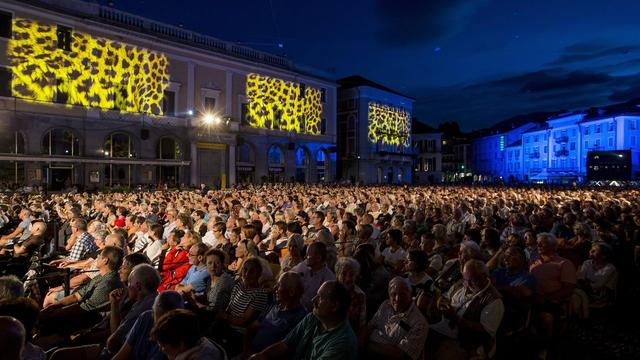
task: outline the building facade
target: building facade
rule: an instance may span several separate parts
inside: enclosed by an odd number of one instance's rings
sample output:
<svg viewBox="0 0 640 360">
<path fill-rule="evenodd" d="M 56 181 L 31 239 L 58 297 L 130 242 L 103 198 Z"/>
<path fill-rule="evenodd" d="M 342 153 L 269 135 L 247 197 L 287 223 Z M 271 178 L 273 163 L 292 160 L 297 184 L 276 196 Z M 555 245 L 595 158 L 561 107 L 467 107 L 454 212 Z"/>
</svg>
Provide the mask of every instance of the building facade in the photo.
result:
<svg viewBox="0 0 640 360">
<path fill-rule="evenodd" d="M 243 182 L 282 181 L 321 182 L 334 181 L 336 173 L 336 84 L 325 76 L 304 71 L 287 59 L 96 4 L 75 0 L 7 1 L 0 3 L 0 161 L 0 182 L 34 185 L 46 184 L 50 189 L 60 189 L 75 185 L 88 189 L 158 183 L 224 187 Z"/>
<path fill-rule="evenodd" d="M 400 184 L 412 182 L 413 157 L 411 126 L 413 99 L 361 77 L 354 76 L 338 80 L 338 132 L 340 136 L 337 149 L 339 178 L 353 183 L 376 184 Z"/>
<path fill-rule="evenodd" d="M 425 133 L 413 134 L 413 140 L 415 156 L 414 177 L 414 182 L 418 184 L 434 184 L 442 182 L 442 139 L 443 133 L 439 132 L 431 132 Z"/>
<path fill-rule="evenodd" d="M 511 131 L 477 139 L 474 142 L 474 148 L 479 150 L 475 163 L 480 174 L 495 177 L 502 177 L 508 182 L 561 183 L 582 182 L 587 180 L 587 157 L 590 152 L 629 150 L 631 158 L 631 178 L 636 179 L 640 178 L 640 155 L 638 144 L 640 114 L 629 112 L 610 112 L 601 111 L 598 113 L 578 112 L 551 117 L 543 123 L 525 125 Z M 502 139 L 509 144 L 501 148 Z"/>
</svg>

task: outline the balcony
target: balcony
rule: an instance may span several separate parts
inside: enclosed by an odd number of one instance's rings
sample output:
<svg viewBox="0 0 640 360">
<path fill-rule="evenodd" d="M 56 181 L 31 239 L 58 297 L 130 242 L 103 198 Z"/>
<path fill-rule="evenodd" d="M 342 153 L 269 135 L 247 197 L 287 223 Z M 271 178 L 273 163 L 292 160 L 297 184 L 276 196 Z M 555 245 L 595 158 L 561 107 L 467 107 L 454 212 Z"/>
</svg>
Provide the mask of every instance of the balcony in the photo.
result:
<svg viewBox="0 0 640 360">
<path fill-rule="evenodd" d="M 562 136 L 560 136 L 555 138 L 555 142 L 558 143 L 567 143 L 568 141 L 568 136 L 566 135 Z"/>
<path fill-rule="evenodd" d="M 540 158 L 540 153 L 538 152 L 533 152 L 529 154 L 529 158 L 532 159 L 536 159 Z"/>
<path fill-rule="evenodd" d="M 569 150 L 565 149 L 563 149 L 555 152 L 555 156 L 558 157 L 565 157 L 569 155 Z"/>
</svg>

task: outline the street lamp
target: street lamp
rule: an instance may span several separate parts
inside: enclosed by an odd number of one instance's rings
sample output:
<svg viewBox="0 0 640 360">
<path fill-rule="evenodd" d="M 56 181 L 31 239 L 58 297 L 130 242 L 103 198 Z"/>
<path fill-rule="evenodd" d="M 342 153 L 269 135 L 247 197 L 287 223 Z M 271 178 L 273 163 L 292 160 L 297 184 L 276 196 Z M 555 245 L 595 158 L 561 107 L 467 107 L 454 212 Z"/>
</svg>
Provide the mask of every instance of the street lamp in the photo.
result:
<svg viewBox="0 0 640 360">
<path fill-rule="evenodd" d="M 219 122 L 219 117 L 218 117 L 213 114 L 209 113 L 204 113 L 203 116 L 202 121 L 203 119 L 204 124 L 209 125 L 215 124 Z"/>
</svg>

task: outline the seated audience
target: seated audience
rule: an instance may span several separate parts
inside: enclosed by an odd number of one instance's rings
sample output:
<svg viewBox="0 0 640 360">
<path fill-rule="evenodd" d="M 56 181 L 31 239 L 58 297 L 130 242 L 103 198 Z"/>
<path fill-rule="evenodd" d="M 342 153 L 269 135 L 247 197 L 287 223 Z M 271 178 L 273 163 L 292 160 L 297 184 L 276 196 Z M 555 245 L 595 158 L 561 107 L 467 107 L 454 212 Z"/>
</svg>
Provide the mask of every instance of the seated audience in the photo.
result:
<svg viewBox="0 0 640 360">
<path fill-rule="evenodd" d="M 175 291 L 168 290 L 158 294 L 151 309 L 144 312 L 137 318 L 133 326 L 126 336 L 125 342 L 113 358 L 115 360 L 139 359 L 160 360 L 166 359 L 157 342 L 151 339 L 151 331 L 156 320 L 161 318 L 165 314 L 175 309 L 182 309 L 184 306 L 184 301 L 180 294 Z"/>
<path fill-rule="evenodd" d="M 181 309 L 178 309 L 170 311 L 159 318 L 151 331 L 151 337 L 157 341 L 163 353 L 170 359 L 208 359 L 215 360 L 222 359 L 222 354 L 218 348 L 207 338 L 200 335 L 197 319 L 196 315 L 192 311 Z"/>
<path fill-rule="evenodd" d="M 348 316 L 352 329 L 356 332 L 365 325 L 367 319 L 366 316 L 366 295 L 358 286 L 356 282 L 360 274 L 360 265 L 355 259 L 348 257 L 339 257 L 336 266 L 336 280 L 340 283 L 348 290 L 351 296 L 351 303 Z"/>
<path fill-rule="evenodd" d="M 294 359 L 357 359 L 357 340 L 347 318 L 350 301 L 349 292 L 339 283 L 335 281 L 327 281 L 318 289 L 318 293 L 313 299 L 313 312 L 307 315 L 284 339 L 270 346 L 261 352 L 253 355 L 250 360 L 291 358 Z"/>
<path fill-rule="evenodd" d="M 427 322 L 414 303 L 412 297 L 411 283 L 406 279 L 401 277 L 394 277 L 389 284 L 389 299 L 382 304 L 364 330 L 360 333 L 361 342 L 367 358 L 378 359 L 402 359 L 409 358 L 414 360 L 419 358 L 423 351 L 425 339 L 427 338 L 428 326 Z"/>
<path fill-rule="evenodd" d="M 10 316 L 0 316 L 0 350 L 0 360 L 11 360 L 20 359 L 23 351 L 26 337 L 26 332 L 24 327 L 21 322 Z"/>
<path fill-rule="evenodd" d="M 286 272 L 281 275 L 276 287 L 276 295 L 277 301 L 252 324 L 248 327 L 253 335 L 250 337 L 248 353 L 250 354 L 261 351 L 273 344 L 281 340 L 306 316 L 307 312 L 300 302 L 300 298 L 303 293 L 304 289 L 302 278 L 297 273 L 291 272 Z"/>
<path fill-rule="evenodd" d="M 209 250 L 206 244 L 202 243 L 198 243 L 191 246 L 188 255 L 191 266 L 180 284 L 176 285 L 176 291 L 183 293 L 193 291 L 196 296 L 203 296 L 205 292 L 207 285 L 209 282 L 209 276 L 205 262 L 205 253 Z"/>
<path fill-rule="evenodd" d="M 50 334 L 54 332 L 64 334 L 78 329 L 87 328 L 100 320 L 99 310 L 109 304 L 109 293 L 122 285 L 117 272 L 122 262 L 122 250 L 115 247 L 105 247 L 98 257 L 98 265 L 99 275 L 70 295 L 63 298 L 42 310 L 40 317 L 40 327 L 43 334 Z"/>
<path fill-rule="evenodd" d="M 327 258 L 326 245 L 322 242 L 315 242 L 308 245 L 306 260 L 292 268 L 291 271 L 299 273 L 303 279 L 305 286 L 305 290 L 302 299 L 302 303 L 308 311 L 312 309 L 312 299 L 315 295 L 322 284 L 326 281 L 335 280 L 335 275 L 327 266 Z"/>
<path fill-rule="evenodd" d="M 429 358 L 456 359 L 465 359 L 478 356 L 485 357 L 493 356 L 495 337 L 504 313 L 504 306 L 501 295 L 491 283 L 489 273 L 485 264 L 479 260 L 471 259 L 464 264 L 462 275 L 464 280 L 455 284 L 439 299 L 438 306 L 443 318 L 438 322 L 432 325 L 426 348 Z"/>
</svg>

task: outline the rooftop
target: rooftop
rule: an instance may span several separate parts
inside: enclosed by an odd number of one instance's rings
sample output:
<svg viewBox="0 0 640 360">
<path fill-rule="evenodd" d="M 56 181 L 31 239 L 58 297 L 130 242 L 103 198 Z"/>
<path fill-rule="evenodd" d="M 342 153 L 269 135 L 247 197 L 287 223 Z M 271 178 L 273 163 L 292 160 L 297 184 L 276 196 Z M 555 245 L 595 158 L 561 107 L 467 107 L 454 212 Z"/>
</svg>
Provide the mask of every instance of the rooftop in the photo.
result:
<svg viewBox="0 0 640 360">
<path fill-rule="evenodd" d="M 19 2 L 64 14 L 111 25 L 160 38 L 184 45 L 195 47 L 239 59 L 243 59 L 302 73 L 323 79 L 333 81 L 332 77 L 319 70 L 303 66 L 296 66 L 292 60 L 285 57 L 261 51 L 232 42 L 221 40 L 217 38 L 185 29 L 179 26 L 174 26 L 119 10 L 109 6 L 104 6 L 93 2 L 77 0 L 23 0 Z"/>
<path fill-rule="evenodd" d="M 366 86 L 374 88 L 381 90 L 401 96 L 415 101 L 416 99 L 396 91 L 380 84 L 365 78 L 359 75 L 355 75 L 347 77 L 340 79 L 338 79 L 337 82 L 341 89 L 348 89 L 362 86 Z"/>
</svg>

